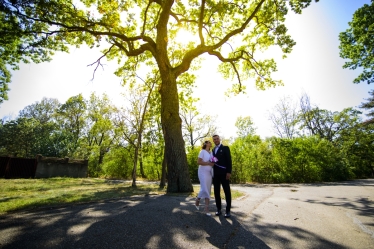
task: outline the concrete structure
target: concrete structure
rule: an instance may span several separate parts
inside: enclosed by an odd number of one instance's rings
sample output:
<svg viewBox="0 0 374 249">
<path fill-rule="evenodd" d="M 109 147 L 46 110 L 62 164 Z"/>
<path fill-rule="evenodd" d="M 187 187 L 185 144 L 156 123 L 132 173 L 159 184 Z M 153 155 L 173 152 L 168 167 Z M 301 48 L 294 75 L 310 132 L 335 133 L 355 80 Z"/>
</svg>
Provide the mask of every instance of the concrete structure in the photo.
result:
<svg viewBox="0 0 374 249">
<path fill-rule="evenodd" d="M 88 173 L 88 160 L 71 160 L 67 158 L 43 157 L 42 155 L 37 155 L 37 162 L 38 160 L 35 176 L 35 178 L 63 177 L 83 178 L 87 177 Z"/>
</svg>

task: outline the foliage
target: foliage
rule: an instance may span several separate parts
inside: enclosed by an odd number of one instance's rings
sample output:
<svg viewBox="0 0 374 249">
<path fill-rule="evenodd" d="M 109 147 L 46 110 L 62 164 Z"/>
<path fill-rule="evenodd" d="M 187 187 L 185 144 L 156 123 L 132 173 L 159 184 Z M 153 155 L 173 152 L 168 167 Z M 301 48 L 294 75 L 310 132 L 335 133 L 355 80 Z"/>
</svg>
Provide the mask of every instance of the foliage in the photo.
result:
<svg viewBox="0 0 374 249">
<path fill-rule="evenodd" d="M 50 98 L 46 98 L 44 97 L 40 102 L 38 101 L 32 104 L 27 106 L 22 110 L 19 113 L 19 117 L 28 118 L 33 118 L 37 120 L 42 124 L 44 124 L 50 122 L 55 121 L 55 112 L 61 105 L 57 99 Z"/>
<path fill-rule="evenodd" d="M 50 43 L 49 49 L 45 47 L 45 43 L 41 41 L 44 37 L 36 35 L 28 31 L 29 25 L 33 22 L 21 23 L 25 18 L 16 17 L 8 11 L 5 1 L 1 1 L 0 4 L 0 76 L 0 105 L 3 101 L 8 99 L 7 92 L 10 90 L 8 85 L 11 81 L 11 75 L 10 70 L 15 70 L 19 69 L 18 64 L 21 62 L 28 63 L 31 61 L 37 63 L 44 61 L 49 61 L 53 50 L 62 50 Z M 41 30 L 43 25 L 35 25 L 34 28 Z"/>
<path fill-rule="evenodd" d="M 191 178 L 192 183 L 193 182 L 199 182 L 198 173 L 198 168 L 199 166 L 197 162 L 199 154 L 201 150 L 201 148 L 199 147 L 191 147 L 187 149 L 187 157 L 189 173 Z"/>
<path fill-rule="evenodd" d="M 93 168 L 90 169 L 90 175 L 95 176 L 95 174 L 98 176 L 103 176 L 111 178 L 130 179 L 132 175 L 133 163 L 131 150 L 121 147 L 116 147 L 118 148 L 113 148 L 105 155 L 104 160 L 102 167 L 102 174 L 98 174 L 98 172 Z M 94 165 L 96 164 L 91 164 Z"/>
<path fill-rule="evenodd" d="M 150 127 L 145 134 L 144 139 L 144 144 L 143 148 L 144 156 L 143 160 L 145 165 L 149 166 L 144 168 L 148 179 L 156 180 L 160 180 L 161 184 L 162 185 L 166 184 L 166 163 L 163 167 L 165 147 L 160 119 L 160 115 L 154 115 L 150 121 L 150 123 L 154 125 Z"/>
<path fill-rule="evenodd" d="M 245 117 L 239 116 L 236 121 L 235 124 L 235 125 L 237 129 L 237 135 L 240 137 L 246 137 L 250 135 L 254 135 L 256 131 L 256 129 L 252 120 L 250 116 Z"/>
<path fill-rule="evenodd" d="M 31 119 L 23 118 L 18 118 L 17 120 L 13 120 L 8 122 L 3 125 L 0 132 L 1 138 L 0 144 L 5 150 L 6 155 L 9 155 L 17 157 L 27 157 L 25 158 L 35 157 L 36 150 L 35 145 L 37 141 L 37 137 L 40 130 L 40 126 L 38 121 L 32 118 Z"/>
<path fill-rule="evenodd" d="M 321 130 L 324 136 L 316 135 L 307 135 L 290 139 L 273 137 L 265 140 L 254 134 L 253 123 L 249 117 L 241 118 L 237 124 L 240 136 L 222 142 L 230 146 L 233 162 L 232 183 L 239 183 L 257 182 L 264 183 L 335 181 L 374 176 L 374 129 L 372 124 L 361 120 L 359 111 L 352 108 L 347 108 L 340 112 L 332 112 L 315 107 L 307 109 L 314 115 L 316 111 L 323 113 L 318 116 L 311 115 L 314 124 L 324 124 L 315 127 Z M 54 105 L 49 109 L 50 100 L 44 99 L 28 106 L 20 112 L 20 117 L 14 120 L 0 121 L 0 155 L 10 155 L 24 157 L 33 157 L 37 154 L 62 157 L 67 156 L 70 151 L 66 150 L 74 146 L 75 140 L 71 139 L 71 130 L 69 125 L 76 116 L 80 122 L 80 130 L 74 155 L 83 155 L 89 159 L 89 176 L 126 179 L 131 179 L 133 175 L 135 147 L 121 137 L 118 129 L 114 128 L 116 120 L 115 110 L 119 109 L 111 104 L 105 96 L 99 97 L 93 93 L 88 101 L 76 95 L 69 99 L 63 104 Z M 142 166 L 139 161 L 136 166 L 138 171 L 142 167 L 144 172 L 144 179 L 162 181 L 163 169 L 164 150 L 165 144 L 159 115 L 150 115 L 150 111 L 146 119 L 146 124 L 141 138 L 142 142 Z M 200 151 L 200 147 L 187 148 L 188 172 L 193 182 L 198 182 L 198 172 L 197 158 Z M 150 109 L 157 114 L 157 94 L 151 96 L 151 102 Z M 60 113 L 63 105 L 70 107 L 73 113 Z M 82 104 L 85 103 L 86 109 L 78 111 Z M 130 129 L 125 124 L 122 129 Z M 130 107 L 128 111 L 136 111 Z M 76 105 L 68 103 L 79 103 Z"/>
<path fill-rule="evenodd" d="M 301 109 L 299 115 L 299 121 L 301 129 L 306 129 L 311 135 L 326 139 L 331 142 L 338 138 L 340 133 L 345 129 L 351 126 L 355 125 L 358 119 L 358 114 L 362 113 L 352 108 L 346 108 L 340 112 L 334 112 L 316 107 L 311 107 L 308 97 L 303 96 L 301 100 Z"/>
<path fill-rule="evenodd" d="M 129 107 L 123 108 L 121 112 L 118 112 L 117 118 L 115 124 L 122 140 L 125 141 L 128 146 L 132 147 L 134 152 L 133 159 L 133 187 L 136 187 L 136 181 L 138 161 L 139 160 L 142 177 L 146 177 L 143 169 L 142 154 L 142 138 L 146 130 L 151 124 L 149 121 L 152 113 L 148 111 L 154 88 L 157 80 L 152 80 L 151 82 L 144 85 L 147 87 L 139 88 L 131 88 L 128 94 L 127 99 L 129 103 Z"/>
<path fill-rule="evenodd" d="M 257 182 L 264 183 L 307 182 L 332 181 L 337 181 L 350 179 L 354 177 L 346 161 L 344 159 L 343 152 L 332 143 L 316 136 L 292 138 L 294 139 L 276 138 L 274 137 L 263 141 L 257 136 L 248 136 L 244 138 L 238 138 L 230 145 L 233 161 L 233 167 L 232 182 L 237 183 Z"/>
<path fill-rule="evenodd" d="M 63 104 L 60 107 L 57 111 L 57 121 L 59 125 L 63 130 L 63 137 L 66 138 L 62 142 L 67 150 L 67 156 L 72 157 L 75 155 L 79 146 L 79 140 L 82 135 L 85 124 L 86 118 L 87 113 L 86 112 L 87 108 L 86 101 L 80 93 L 79 95 L 71 97 Z"/>
<path fill-rule="evenodd" d="M 1 55 L 0 58 L 0 105 L 4 100 L 8 100 L 8 96 L 7 93 L 9 90 L 8 84 L 11 82 L 11 75 L 5 64 L 1 58 Z"/>
<path fill-rule="evenodd" d="M 161 180 L 162 169 L 163 153 L 163 146 L 159 146 L 156 144 L 149 144 L 143 147 L 143 164 L 144 174 L 146 175 L 146 179 L 151 180 Z"/>
<path fill-rule="evenodd" d="M 352 21 L 349 24 L 349 28 L 345 32 L 341 32 L 339 36 L 340 44 L 339 48 L 340 50 L 340 57 L 348 60 L 342 67 L 352 69 L 362 68 L 363 70 L 354 81 L 354 83 L 366 82 L 369 84 L 374 82 L 374 60 L 373 56 L 374 46 L 374 0 L 371 0 L 371 4 L 364 4 L 364 6 L 355 11 Z"/>
<path fill-rule="evenodd" d="M 339 158 L 336 154 L 332 144 L 326 140 L 311 136 L 307 138 L 296 138 L 291 140 L 287 139 L 273 139 L 272 143 L 273 147 L 273 158 L 279 169 L 278 173 L 279 173 L 277 181 L 282 182 L 312 182 L 325 181 L 342 180 L 339 174 L 341 164 L 339 164 Z"/>
<path fill-rule="evenodd" d="M 79 146 L 75 154 L 75 157 L 89 159 L 90 176 L 97 176 L 102 174 L 102 165 L 104 156 L 114 145 L 114 141 L 116 138 L 115 130 L 113 126 L 113 119 L 116 108 L 110 101 L 107 95 L 98 96 L 94 93 L 92 93 L 88 101 L 86 101 L 87 105 L 85 120 L 85 124 L 82 130 L 82 132 L 79 138 Z"/>
<path fill-rule="evenodd" d="M 368 123 L 374 123 L 374 90 L 372 90 L 368 92 L 370 96 L 368 99 L 366 99 L 367 102 L 361 104 L 359 107 L 368 111 L 368 113 L 366 114 L 369 118 L 370 119 L 365 122 Z"/>
<path fill-rule="evenodd" d="M 253 181 L 266 182 L 266 172 L 262 172 L 261 168 L 265 165 L 260 162 L 262 158 L 258 157 L 258 155 L 261 150 L 262 146 L 262 142 L 259 136 L 250 134 L 245 137 L 239 137 L 230 145 L 230 149 L 232 157 L 233 165 L 233 169 L 232 173 L 231 180 L 236 183 L 245 183 Z M 261 175 L 261 179 L 257 179 L 256 175 Z"/>
<path fill-rule="evenodd" d="M 338 148 L 339 148 L 340 154 L 349 169 L 352 178 L 359 178 L 374 177 L 374 128 L 373 124 L 369 123 L 358 123 L 343 132 L 340 137 L 336 143 Z"/>
</svg>

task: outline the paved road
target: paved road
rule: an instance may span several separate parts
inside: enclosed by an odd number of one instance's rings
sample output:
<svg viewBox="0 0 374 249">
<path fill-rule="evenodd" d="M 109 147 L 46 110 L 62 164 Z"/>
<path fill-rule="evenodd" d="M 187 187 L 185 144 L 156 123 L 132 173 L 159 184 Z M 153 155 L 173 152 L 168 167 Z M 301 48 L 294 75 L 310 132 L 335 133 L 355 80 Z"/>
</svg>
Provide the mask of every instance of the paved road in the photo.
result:
<svg viewBox="0 0 374 249">
<path fill-rule="evenodd" d="M 318 184 L 250 185 L 233 185 L 234 188 L 247 193 L 241 199 L 233 201 L 232 218 L 226 219 L 222 217 L 207 217 L 193 207 L 193 198 L 187 197 L 163 196 L 137 196 L 116 200 L 78 205 L 74 205 L 53 209 L 44 209 L 26 212 L 20 212 L 0 217 L 0 248 L 145 248 L 315 248 L 348 248 L 361 249 L 374 248 L 374 179 L 338 183 Z M 214 212 L 214 200 L 210 209 Z"/>
</svg>

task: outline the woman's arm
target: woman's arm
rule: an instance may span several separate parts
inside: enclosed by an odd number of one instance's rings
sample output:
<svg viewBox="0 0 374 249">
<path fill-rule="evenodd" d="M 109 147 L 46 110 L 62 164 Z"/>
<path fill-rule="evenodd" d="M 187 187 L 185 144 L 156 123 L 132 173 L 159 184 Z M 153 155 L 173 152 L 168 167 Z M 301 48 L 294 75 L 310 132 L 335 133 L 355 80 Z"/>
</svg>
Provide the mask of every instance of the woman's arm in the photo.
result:
<svg viewBox="0 0 374 249">
<path fill-rule="evenodd" d="M 214 166 L 214 163 L 207 161 L 209 162 L 204 162 L 202 158 L 198 158 L 198 159 L 197 163 L 202 166 Z"/>
</svg>

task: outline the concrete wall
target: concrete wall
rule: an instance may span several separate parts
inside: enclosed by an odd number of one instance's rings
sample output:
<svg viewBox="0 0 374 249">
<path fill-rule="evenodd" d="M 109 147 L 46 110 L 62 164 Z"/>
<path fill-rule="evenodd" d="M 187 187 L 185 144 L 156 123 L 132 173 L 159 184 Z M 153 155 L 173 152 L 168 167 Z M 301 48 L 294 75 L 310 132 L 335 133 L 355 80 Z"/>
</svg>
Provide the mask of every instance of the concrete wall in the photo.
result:
<svg viewBox="0 0 374 249">
<path fill-rule="evenodd" d="M 28 158 L 6 157 L 0 157 L 0 175 L 1 179 L 3 177 L 7 179 L 24 178 L 34 178 L 37 166 L 37 159 L 35 158 Z"/>
<path fill-rule="evenodd" d="M 68 158 L 64 158 L 44 157 L 38 154 L 37 159 L 38 162 L 36 170 L 35 178 L 63 177 L 86 178 L 88 174 L 88 160 L 71 160 Z"/>
</svg>

